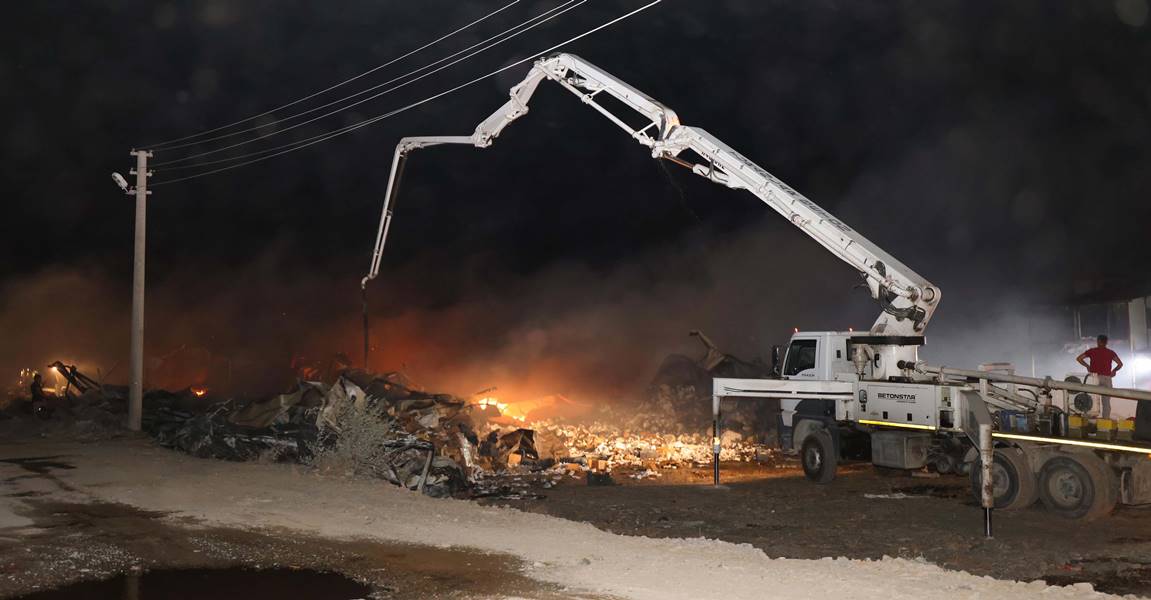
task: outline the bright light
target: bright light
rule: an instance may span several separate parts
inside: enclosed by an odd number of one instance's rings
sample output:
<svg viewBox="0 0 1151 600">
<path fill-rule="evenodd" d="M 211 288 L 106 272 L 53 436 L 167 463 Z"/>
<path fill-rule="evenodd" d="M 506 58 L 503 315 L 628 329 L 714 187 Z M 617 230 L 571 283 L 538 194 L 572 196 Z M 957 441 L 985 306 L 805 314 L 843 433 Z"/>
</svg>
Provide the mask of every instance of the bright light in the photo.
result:
<svg viewBox="0 0 1151 600">
<path fill-rule="evenodd" d="M 1132 368 L 1136 375 L 1143 375 L 1151 372 L 1151 355 L 1142 354 L 1134 357 L 1132 360 Z"/>
</svg>

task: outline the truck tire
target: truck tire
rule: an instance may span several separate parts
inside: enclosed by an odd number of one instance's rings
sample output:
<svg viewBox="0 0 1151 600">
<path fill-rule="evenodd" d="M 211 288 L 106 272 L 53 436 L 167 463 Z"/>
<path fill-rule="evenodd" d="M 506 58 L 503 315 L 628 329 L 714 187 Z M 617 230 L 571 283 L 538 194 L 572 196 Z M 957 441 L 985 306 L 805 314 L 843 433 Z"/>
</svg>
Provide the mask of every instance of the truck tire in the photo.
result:
<svg viewBox="0 0 1151 600">
<path fill-rule="evenodd" d="M 1013 510 L 1026 508 L 1034 504 L 1038 496 L 1037 482 L 1024 453 L 1016 448 L 999 448 L 994 451 L 992 470 L 994 505 L 995 509 Z M 977 502 L 982 502 L 982 462 L 977 458 L 971 466 L 971 475 L 972 490 Z"/>
<path fill-rule="evenodd" d="M 1040 497 L 1047 509 L 1064 518 L 1091 521 L 1110 514 L 1117 502 L 1117 486 L 1110 467 L 1095 455 L 1083 453 L 1058 455 L 1048 460 L 1041 470 L 1039 482 Z"/>
<path fill-rule="evenodd" d="M 950 454 L 941 453 L 933 457 L 933 460 L 928 464 L 932 467 L 940 474 L 960 473 L 959 465 L 961 461 L 961 457 L 957 457 Z"/>
<path fill-rule="evenodd" d="M 804 439 L 801 449 L 801 461 L 806 478 L 816 483 L 823 484 L 829 483 L 835 478 L 838 459 L 833 440 L 829 432 L 823 428 L 812 432 Z"/>
</svg>

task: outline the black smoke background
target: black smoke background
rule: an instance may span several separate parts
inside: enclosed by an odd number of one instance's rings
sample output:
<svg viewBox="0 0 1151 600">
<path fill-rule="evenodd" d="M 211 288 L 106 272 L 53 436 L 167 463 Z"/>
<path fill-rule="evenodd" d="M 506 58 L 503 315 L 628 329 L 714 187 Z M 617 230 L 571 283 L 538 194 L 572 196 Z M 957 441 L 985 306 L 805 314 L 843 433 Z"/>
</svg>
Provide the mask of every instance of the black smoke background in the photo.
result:
<svg viewBox="0 0 1151 600">
<path fill-rule="evenodd" d="M 1148 277 L 1151 170 L 1151 34 L 1146 0 L 973 2 L 668 0 L 646 13 L 568 48 L 675 108 L 686 123 L 704 127 L 836 214 L 944 289 L 944 302 L 930 330 L 926 357 L 956 365 L 1017 357 L 1021 322 L 1035 302 L 1060 302 L 1077 279 Z M 877 313 L 851 271 L 747 194 L 719 188 L 670 166 L 668 175 L 623 133 L 565 92 L 544 84 L 526 116 L 488 150 L 426 149 L 411 160 L 383 272 L 372 290 L 377 369 L 401 367 L 428 385 L 463 393 L 491 384 L 532 394 L 623 397 L 643 382 L 666 353 L 685 349 L 687 329 L 702 328 L 729 351 L 750 358 L 785 340 L 791 329 L 866 328 Z M 258 113 L 372 67 L 497 7 L 496 2 L 386 2 L 73 0 L 21 3 L 6 8 L 0 87 L 3 217 L 0 221 L 0 368 L 7 372 L 64 357 L 124 377 L 131 264 L 132 203 L 109 182 L 108 172 L 129 169 L 128 149 Z M 240 170 L 155 189 L 149 208 L 148 354 L 156 358 L 184 345 L 285 368 L 292 355 L 359 354 L 359 279 L 366 268 L 392 148 L 402 134 L 465 134 L 500 104 L 522 69 L 345 137 Z M 400 106 L 547 47 L 641 3 L 593 0 L 560 19 L 419 84 L 270 141 L 299 139 Z M 363 81 L 374 84 L 475 42 L 556 4 L 525 0 L 492 23 Z M 185 173 L 158 171 L 157 181 Z"/>
</svg>

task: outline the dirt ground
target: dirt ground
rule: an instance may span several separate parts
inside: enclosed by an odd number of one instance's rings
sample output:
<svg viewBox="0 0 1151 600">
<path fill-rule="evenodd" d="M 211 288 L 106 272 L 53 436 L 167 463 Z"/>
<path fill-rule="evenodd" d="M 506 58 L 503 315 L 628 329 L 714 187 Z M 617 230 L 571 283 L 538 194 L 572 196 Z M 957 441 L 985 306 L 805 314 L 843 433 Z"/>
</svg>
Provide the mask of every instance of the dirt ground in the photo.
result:
<svg viewBox="0 0 1151 600">
<path fill-rule="evenodd" d="M 725 469 L 726 486 L 712 488 L 708 469 L 669 471 L 659 478 L 637 481 L 615 474 L 628 485 L 594 488 L 570 477 L 535 500 L 486 500 L 522 510 L 503 510 L 471 502 L 425 498 L 378 481 L 323 476 L 298 466 L 201 460 L 159 448 L 142 439 L 86 443 L 34 440 L 17 444 L 0 442 L 0 597 L 8 598 L 76 581 L 161 569 L 215 567 L 292 568 L 341 573 L 374 586 L 379 598 L 589 598 L 684 599 L 705 597 L 762 598 L 768 588 L 778 598 L 846 597 L 893 600 L 968 596 L 1087 600 L 1105 598 L 1084 583 L 1068 588 L 1006 581 L 1042 579 L 1063 585 L 1086 581 L 1113 592 L 1148 594 L 1145 572 L 1150 559 L 1151 511 L 1122 510 L 1105 523 L 1083 524 L 1064 522 L 1037 509 L 999 516 L 997 539 L 985 542 L 980 531 L 980 509 L 969 501 L 965 480 L 881 478 L 868 468 L 852 468 L 828 487 L 808 484 L 794 467 L 735 466 Z M 903 557 L 876 561 L 775 559 L 885 556 Z M 1002 578 L 975 577 L 931 564 Z"/>
<path fill-rule="evenodd" d="M 372 586 L 375 598 L 484 598 L 508 595 L 553 599 L 573 597 L 519 574 L 520 561 L 512 557 L 413 545 L 358 541 L 341 541 L 302 535 L 292 531 L 255 531 L 227 528 L 186 528 L 165 523 L 163 513 L 144 511 L 123 504 L 32 502 L 36 510 L 28 515 L 39 532 L 18 539 L 0 538 L 0 598 L 13 597 L 36 590 L 53 588 L 79 580 L 100 579 L 118 574 L 164 569 L 283 568 L 339 573 Z"/>
<path fill-rule="evenodd" d="M 98 580 L 121 574 L 166 569 L 294 569 L 339 573 L 373 588 L 373 598 L 456 598 L 529 597 L 544 600 L 590 596 L 574 594 L 528 578 L 521 573 L 521 561 L 516 557 L 458 549 L 362 540 L 337 540 L 280 528 L 244 529 L 204 526 L 195 519 L 140 509 L 127 504 L 75 496 L 84 492 L 58 475 L 76 469 L 67 454 L 1 459 L 0 463 L 20 467 L 19 473 L 0 480 L 0 496 L 18 499 L 25 510 L 20 511 L 21 524 L 0 523 L 0 598 L 11 598 L 84 580 Z M 59 491 L 67 494 L 68 501 L 61 501 Z"/>
<path fill-rule="evenodd" d="M 1022 511 L 995 511 L 993 540 L 983 537 L 983 512 L 972 496 L 969 478 L 954 476 L 927 478 L 882 475 L 869 465 L 847 466 L 830 485 L 817 485 L 806 481 L 797 463 L 783 463 L 770 467 L 736 464 L 723 466 L 721 488 L 713 488 L 710 468 L 664 472 L 664 477 L 637 481 L 619 473 L 613 478 L 622 485 L 603 487 L 567 483 L 546 492 L 546 499 L 488 502 L 584 522 L 615 533 L 653 537 L 704 537 L 754 545 L 770 556 L 813 559 L 825 557 L 878 558 L 885 556 L 924 559 L 944 567 L 1004 579 L 1028 580 L 1041 579 L 1053 584 L 1092 583 L 1097 590 L 1151 597 L 1151 508 L 1119 507 L 1110 518 L 1088 523 L 1067 520 L 1046 512 L 1040 504 Z"/>
</svg>

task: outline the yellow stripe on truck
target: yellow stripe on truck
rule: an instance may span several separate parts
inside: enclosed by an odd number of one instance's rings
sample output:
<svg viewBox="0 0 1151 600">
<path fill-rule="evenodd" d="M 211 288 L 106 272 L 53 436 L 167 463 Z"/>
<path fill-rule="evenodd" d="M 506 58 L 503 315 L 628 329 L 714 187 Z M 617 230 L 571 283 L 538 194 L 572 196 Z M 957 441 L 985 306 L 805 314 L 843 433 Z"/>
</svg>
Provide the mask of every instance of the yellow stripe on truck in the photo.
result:
<svg viewBox="0 0 1151 600">
<path fill-rule="evenodd" d="M 904 423 L 869 420 L 858 420 L 857 423 L 868 425 L 885 426 L 934 431 L 936 427 L 924 425 Z"/>
<path fill-rule="evenodd" d="M 1106 450 L 1123 451 L 1135 453 L 1151 455 L 1151 448 L 1143 448 L 1131 446 L 1093 442 L 1085 440 L 1058 438 L 995 432 L 992 437 L 998 438 L 1029 441 L 1045 442 L 1102 449 Z"/>
</svg>

